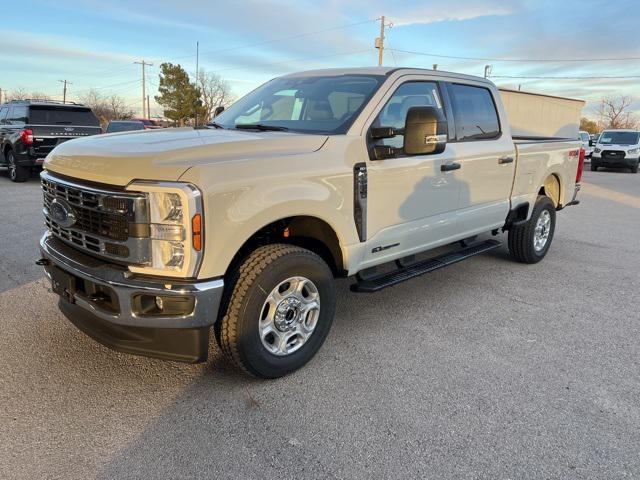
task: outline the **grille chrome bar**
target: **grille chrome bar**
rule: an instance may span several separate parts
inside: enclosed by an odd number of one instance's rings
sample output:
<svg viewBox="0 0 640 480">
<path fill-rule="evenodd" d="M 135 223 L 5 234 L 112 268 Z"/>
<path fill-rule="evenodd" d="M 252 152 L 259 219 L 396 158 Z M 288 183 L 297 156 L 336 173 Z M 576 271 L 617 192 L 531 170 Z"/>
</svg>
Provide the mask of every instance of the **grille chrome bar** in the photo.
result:
<svg viewBox="0 0 640 480">
<path fill-rule="evenodd" d="M 41 175 L 44 200 L 43 212 L 46 226 L 54 236 L 82 251 L 124 263 L 140 265 L 148 264 L 151 256 L 151 241 L 148 237 L 148 210 L 146 194 L 104 190 L 60 179 L 44 171 Z M 76 221 L 70 226 L 59 225 L 51 215 L 50 208 L 54 200 L 65 202 L 73 212 Z"/>
</svg>

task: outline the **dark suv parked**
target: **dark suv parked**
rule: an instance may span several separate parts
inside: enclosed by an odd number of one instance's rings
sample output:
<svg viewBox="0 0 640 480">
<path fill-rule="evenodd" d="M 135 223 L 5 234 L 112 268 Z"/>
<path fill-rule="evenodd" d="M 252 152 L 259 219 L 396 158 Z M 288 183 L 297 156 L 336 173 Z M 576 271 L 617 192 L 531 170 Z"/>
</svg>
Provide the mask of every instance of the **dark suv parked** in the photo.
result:
<svg viewBox="0 0 640 480">
<path fill-rule="evenodd" d="M 27 181 L 32 170 L 40 168 L 46 156 L 56 145 L 74 138 L 101 133 L 100 123 L 90 108 L 79 104 L 50 101 L 27 100 L 10 101 L 0 106 L 0 166 L 8 167 L 10 179 L 15 182 Z"/>
</svg>

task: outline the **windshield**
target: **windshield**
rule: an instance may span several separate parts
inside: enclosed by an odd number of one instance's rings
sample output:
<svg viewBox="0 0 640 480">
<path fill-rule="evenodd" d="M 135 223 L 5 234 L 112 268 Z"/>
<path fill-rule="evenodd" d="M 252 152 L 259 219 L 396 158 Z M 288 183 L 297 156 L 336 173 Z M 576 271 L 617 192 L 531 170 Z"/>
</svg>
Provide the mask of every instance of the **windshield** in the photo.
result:
<svg viewBox="0 0 640 480">
<path fill-rule="evenodd" d="M 344 133 L 355 119 L 356 116 L 387 77 L 382 76 L 366 75 L 345 75 L 341 76 L 320 76 L 277 78 L 263 85 L 239 100 L 215 118 L 213 122 L 225 128 L 234 128 L 239 125 L 260 125 L 264 127 L 272 127 L 300 132 L 329 134 L 334 133 Z"/>
<path fill-rule="evenodd" d="M 626 145 L 634 145 L 638 143 L 639 137 L 639 132 L 605 131 L 601 135 L 597 143 L 603 144 Z"/>
<path fill-rule="evenodd" d="M 64 125 L 87 126 L 99 126 L 100 124 L 97 118 L 89 108 L 54 107 L 50 106 L 31 106 L 29 110 L 29 123 L 36 125 Z"/>
</svg>

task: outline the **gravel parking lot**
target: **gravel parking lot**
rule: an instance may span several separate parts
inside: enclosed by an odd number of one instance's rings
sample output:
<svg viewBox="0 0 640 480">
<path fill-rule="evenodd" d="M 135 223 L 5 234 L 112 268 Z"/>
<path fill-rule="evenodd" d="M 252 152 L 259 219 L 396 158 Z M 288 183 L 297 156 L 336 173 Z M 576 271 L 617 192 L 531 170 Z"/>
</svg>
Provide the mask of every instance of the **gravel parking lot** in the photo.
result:
<svg viewBox="0 0 640 480">
<path fill-rule="evenodd" d="M 504 248 L 373 295 L 351 294 L 348 280 L 340 280 L 337 316 L 326 344 L 310 364 L 292 376 L 274 381 L 258 381 L 235 373 L 215 349 L 208 364 L 194 366 L 169 363 L 111 352 L 79 332 L 57 311 L 55 299 L 35 262 L 42 225 L 38 179 L 15 185 L 0 171 L 0 236 L 2 243 L 0 270 L 0 478 L 381 478 L 531 479 L 640 478 L 640 315 L 637 301 L 640 288 L 640 175 L 614 171 L 586 172 L 581 205 L 559 212 L 555 241 L 545 261 L 536 265 L 513 264 Z"/>
</svg>

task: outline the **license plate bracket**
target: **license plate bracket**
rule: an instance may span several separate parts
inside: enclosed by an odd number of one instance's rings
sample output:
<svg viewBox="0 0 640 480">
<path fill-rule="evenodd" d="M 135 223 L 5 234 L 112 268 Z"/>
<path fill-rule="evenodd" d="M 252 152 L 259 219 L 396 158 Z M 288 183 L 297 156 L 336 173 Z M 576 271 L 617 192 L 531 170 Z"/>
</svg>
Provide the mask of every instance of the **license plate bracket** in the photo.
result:
<svg viewBox="0 0 640 480">
<path fill-rule="evenodd" d="M 58 267 L 52 266 L 49 270 L 51 277 L 52 291 L 70 303 L 75 303 L 74 295 L 76 291 L 76 278 Z"/>
</svg>

